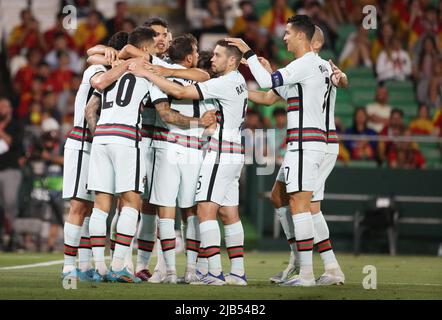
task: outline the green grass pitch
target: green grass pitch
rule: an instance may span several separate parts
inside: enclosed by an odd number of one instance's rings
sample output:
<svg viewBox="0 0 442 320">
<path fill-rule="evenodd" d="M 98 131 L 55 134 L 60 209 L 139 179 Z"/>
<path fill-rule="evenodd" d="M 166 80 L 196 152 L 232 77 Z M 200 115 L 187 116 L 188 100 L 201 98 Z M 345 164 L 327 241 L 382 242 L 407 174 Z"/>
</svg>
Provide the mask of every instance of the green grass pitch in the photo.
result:
<svg viewBox="0 0 442 320">
<path fill-rule="evenodd" d="M 442 257 L 400 256 L 396 257 L 373 255 L 356 256 L 339 253 L 338 258 L 346 277 L 346 284 L 342 286 L 305 288 L 289 287 L 279 287 L 269 283 L 268 278 L 285 267 L 289 254 L 284 252 L 247 252 L 245 261 L 249 285 L 245 287 L 206 287 L 185 285 L 145 284 L 78 283 L 77 290 L 64 290 L 60 278 L 61 264 L 11 270 L 5 270 L 6 267 L 61 260 L 62 254 L 10 254 L 0 253 L 0 299 L 156 299 L 227 300 L 273 299 L 277 300 L 326 299 L 348 300 L 355 299 L 442 299 Z M 367 290 L 363 288 L 362 283 L 365 276 L 362 269 L 366 265 L 374 265 L 377 271 L 377 290 Z M 315 275 L 319 276 L 322 272 L 322 263 L 318 255 L 314 255 Z M 180 253 L 177 258 L 177 266 L 179 274 L 183 273 L 185 260 L 184 255 Z M 223 268 L 227 271 L 230 263 L 223 252 Z"/>
</svg>

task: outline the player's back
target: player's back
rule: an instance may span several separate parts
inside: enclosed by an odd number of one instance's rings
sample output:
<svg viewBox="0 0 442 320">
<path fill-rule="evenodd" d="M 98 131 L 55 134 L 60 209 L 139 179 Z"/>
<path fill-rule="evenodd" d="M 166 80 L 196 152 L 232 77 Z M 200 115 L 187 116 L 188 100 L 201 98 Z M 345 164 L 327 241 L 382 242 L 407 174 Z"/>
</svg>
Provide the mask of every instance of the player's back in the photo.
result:
<svg viewBox="0 0 442 320">
<path fill-rule="evenodd" d="M 232 71 L 217 78 L 212 79 L 202 83 L 197 84 L 201 100 L 214 98 L 216 108 L 218 109 L 218 124 L 215 132 L 212 137 L 220 140 L 237 143 L 241 143 L 241 134 L 245 118 L 248 101 L 248 92 L 246 83 L 244 77 L 237 71 Z"/>
<path fill-rule="evenodd" d="M 100 72 L 106 72 L 106 68 L 101 65 L 91 65 L 84 71 L 81 83 L 77 92 L 75 99 L 74 126 L 70 133 L 68 134 L 65 147 L 69 149 L 80 150 L 89 150 L 92 139 L 91 133 L 88 131 L 85 119 L 85 110 L 87 103 L 93 94 L 94 90 L 90 83 L 91 78 L 96 74 Z"/>
<path fill-rule="evenodd" d="M 102 96 L 102 104 L 100 118 L 98 122 L 94 138 L 94 144 L 122 144 L 132 146 L 137 146 L 141 138 L 141 105 L 146 102 L 151 83 L 147 80 L 143 78 L 137 77 L 130 73 L 125 73 L 119 79 L 104 90 Z"/>
</svg>

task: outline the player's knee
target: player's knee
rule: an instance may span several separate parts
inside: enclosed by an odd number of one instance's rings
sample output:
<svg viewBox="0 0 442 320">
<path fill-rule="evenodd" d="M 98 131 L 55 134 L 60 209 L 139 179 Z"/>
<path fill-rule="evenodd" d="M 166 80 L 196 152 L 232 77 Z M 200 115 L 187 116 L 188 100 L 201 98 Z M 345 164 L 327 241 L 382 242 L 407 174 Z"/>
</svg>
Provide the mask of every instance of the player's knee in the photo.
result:
<svg viewBox="0 0 442 320">
<path fill-rule="evenodd" d="M 86 203 L 82 201 L 74 200 L 72 200 L 69 212 L 69 214 L 71 217 L 75 217 L 83 219 L 85 217 L 89 214 L 92 208 L 91 209 L 91 205 L 89 205 Z"/>
</svg>

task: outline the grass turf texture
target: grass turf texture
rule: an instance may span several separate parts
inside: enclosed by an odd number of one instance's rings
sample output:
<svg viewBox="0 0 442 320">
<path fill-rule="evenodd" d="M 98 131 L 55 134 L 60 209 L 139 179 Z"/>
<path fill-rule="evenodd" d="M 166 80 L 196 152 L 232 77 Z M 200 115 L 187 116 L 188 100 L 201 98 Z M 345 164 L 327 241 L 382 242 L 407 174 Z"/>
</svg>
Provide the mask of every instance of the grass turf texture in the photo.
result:
<svg viewBox="0 0 442 320">
<path fill-rule="evenodd" d="M 291 287 L 281 287 L 270 284 L 268 278 L 285 268 L 289 253 L 278 253 L 248 252 L 246 256 L 246 269 L 250 284 L 246 287 L 231 286 L 217 287 L 159 284 L 118 284 L 104 283 L 96 284 L 79 282 L 77 290 L 63 290 L 60 278 L 61 264 L 56 265 L 15 270 L 0 270 L 0 299 L 162 299 L 223 300 L 273 299 L 278 300 L 333 299 L 341 300 L 362 299 L 442 299 L 442 258 L 432 257 L 401 256 L 397 257 L 368 255 L 358 256 L 339 254 L 338 258 L 346 276 L 346 284 L 342 286 L 305 288 Z M 61 254 L 0 254 L 0 267 L 30 264 L 63 259 Z M 361 271 L 365 265 L 374 265 L 377 269 L 377 290 L 363 290 L 362 282 L 365 275 Z M 317 278 L 322 272 L 322 263 L 319 256 L 315 255 L 315 274 Z M 180 276 L 184 269 L 184 254 L 177 256 L 177 268 Z M 224 270 L 228 271 L 229 263 L 224 252 L 223 261 Z"/>
</svg>

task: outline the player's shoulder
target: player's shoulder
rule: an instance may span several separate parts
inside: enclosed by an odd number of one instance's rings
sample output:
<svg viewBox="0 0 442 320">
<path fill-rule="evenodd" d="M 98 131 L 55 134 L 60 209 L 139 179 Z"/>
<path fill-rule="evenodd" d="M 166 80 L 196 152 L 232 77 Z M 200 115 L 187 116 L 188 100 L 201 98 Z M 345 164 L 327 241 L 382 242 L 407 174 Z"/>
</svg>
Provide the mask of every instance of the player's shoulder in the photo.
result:
<svg viewBox="0 0 442 320">
<path fill-rule="evenodd" d="M 94 64 L 87 67 L 83 73 L 83 81 L 81 82 L 89 82 L 92 77 L 96 74 L 100 72 L 106 72 L 107 70 L 105 66 L 103 65 Z"/>
</svg>

